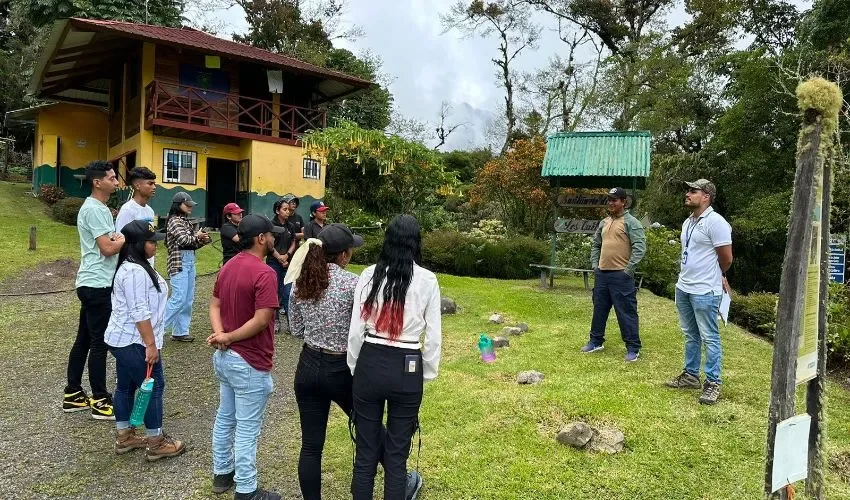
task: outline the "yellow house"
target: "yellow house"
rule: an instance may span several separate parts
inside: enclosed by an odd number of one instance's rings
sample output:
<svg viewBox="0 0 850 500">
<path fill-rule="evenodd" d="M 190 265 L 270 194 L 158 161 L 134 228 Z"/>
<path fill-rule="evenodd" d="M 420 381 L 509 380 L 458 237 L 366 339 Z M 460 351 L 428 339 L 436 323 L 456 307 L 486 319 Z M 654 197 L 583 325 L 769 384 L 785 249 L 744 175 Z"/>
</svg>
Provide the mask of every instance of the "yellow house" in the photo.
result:
<svg viewBox="0 0 850 500">
<path fill-rule="evenodd" d="M 249 46 L 221 39 L 195 29 L 162 27 L 122 22 L 71 18 L 57 22 L 33 75 L 30 92 L 54 103 L 12 112 L 8 118 L 35 124 L 33 189 L 37 191 L 42 183 L 57 184 L 72 196 L 86 196 L 89 191 L 82 178 L 84 166 L 92 160 L 110 160 L 123 181 L 129 168 L 145 165 L 157 174 L 158 190 L 151 204 L 158 216 L 166 215 L 174 192 L 188 191 L 199 204 L 192 215 L 206 218 L 206 226 L 220 226 L 223 205 L 235 201 L 252 213 L 271 214 L 272 203 L 282 195 L 292 193 L 302 199 L 299 211 L 305 216 L 311 202 L 324 196 L 326 166 L 322 158 L 305 158 L 299 139 L 306 131 L 326 126 L 325 104 L 370 87 L 367 81 Z"/>
</svg>

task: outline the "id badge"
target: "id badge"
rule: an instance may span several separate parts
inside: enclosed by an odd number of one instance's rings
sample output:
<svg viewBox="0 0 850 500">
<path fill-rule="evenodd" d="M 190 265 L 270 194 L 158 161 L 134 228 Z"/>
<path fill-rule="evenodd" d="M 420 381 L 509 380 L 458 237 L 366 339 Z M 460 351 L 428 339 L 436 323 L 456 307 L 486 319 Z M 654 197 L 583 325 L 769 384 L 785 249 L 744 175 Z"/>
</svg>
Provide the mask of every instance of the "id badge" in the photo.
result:
<svg viewBox="0 0 850 500">
<path fill-rule="evenodd" d="M 419 370 L 420 356 L 416 355 L 406 355 L 404 365 L 404 373 L 411 374 L 416 374 Z"/>
<path fill-rule="evenodd" d="M 682 257 L 681 264 L 684 265 L 687 263 L 688 257 L 688 252 L 689 251 L 685 250 L 682 255 Z"/>
</svg>

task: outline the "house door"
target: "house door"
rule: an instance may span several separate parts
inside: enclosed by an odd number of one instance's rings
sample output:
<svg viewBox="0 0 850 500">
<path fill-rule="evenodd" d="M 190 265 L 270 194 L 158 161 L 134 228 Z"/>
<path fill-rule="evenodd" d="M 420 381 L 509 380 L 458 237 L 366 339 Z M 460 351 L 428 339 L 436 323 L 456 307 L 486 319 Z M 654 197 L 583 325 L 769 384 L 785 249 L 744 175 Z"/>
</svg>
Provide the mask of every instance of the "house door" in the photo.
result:
<svg viewBox="0 0 850 500">
<path fill-rule="evenodd" d="M 238 162 L 230 160 L 223 160 L 210 158 L 207 162 L 207 195 L 206 218 L 206 226 L 220 228 L 222 223 L 222 211 L 225 205 L 232 202 L 237 202 Z"/>
</svg>

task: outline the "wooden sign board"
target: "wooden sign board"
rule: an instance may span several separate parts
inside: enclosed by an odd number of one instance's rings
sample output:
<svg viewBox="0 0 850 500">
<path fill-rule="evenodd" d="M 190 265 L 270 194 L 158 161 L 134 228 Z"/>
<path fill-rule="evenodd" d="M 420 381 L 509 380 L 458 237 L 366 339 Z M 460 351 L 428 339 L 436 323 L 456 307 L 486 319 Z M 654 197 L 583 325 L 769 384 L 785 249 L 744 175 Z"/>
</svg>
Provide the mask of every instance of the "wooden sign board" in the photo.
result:
<svg viewBox="0 0 850 500">
<path fill-rule="evenodd" d="M 558 218 L 555 223 L 554 226 L 555 231 L 560 233 L 596 234 L 595 233 L 601 221 L 598 220 L 571 219 Z"/>
<path fill-rule="evenodd" d="M 568 195 L 562 194 L 558 196 L 557 201 L 558 205 L 564 207 L 576 207 L 599 208 L 607 207 L 608 202 L 608 198 L 607 194 L 603 194 L 583 195 L 579 194 L 573 195 Z"/>
</svg>

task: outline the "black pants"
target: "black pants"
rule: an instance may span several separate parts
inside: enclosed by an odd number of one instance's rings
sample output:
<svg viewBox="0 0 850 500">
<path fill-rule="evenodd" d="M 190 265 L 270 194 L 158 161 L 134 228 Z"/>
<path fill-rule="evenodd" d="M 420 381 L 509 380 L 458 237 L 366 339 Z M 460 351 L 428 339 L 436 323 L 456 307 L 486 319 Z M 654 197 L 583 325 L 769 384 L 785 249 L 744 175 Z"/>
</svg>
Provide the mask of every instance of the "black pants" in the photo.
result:
<svg viewBox="0 0 850 500">
<path fill-rule="evenodd" d="M 606 325 L 611 308 L 614 308 L 622 337 L 628 352 L 639 352 L 641 348 L 641 343 L 639 335 L 639 321 L 634 278 L 623 271 L 604 271 L 598 270 L 595 274 L 595 283 L 593 291 L 593 312 L 590 335 L 590 341 L 599 346 L 604 344 Z"/>
<path fill-rule="evenodd" d="M 93 398 L 98 399 L 111 397 L 106 387 L 106 361 L 107 347 L 104 341 L 104 334 L 107 327 L 111 313 L 111 288 L 78 287 L 76 291 L 81 304 L 79 318 L 79 324 L 76 338 L 70 352 L 67 370 L 67 385 L 65 389 L 66 394 L 82 390 L 82 375 L 88 358 L 89 379 Z"/>
<path fill-rule="evenodd" d="M 417 425 L 423 390 L 421 351 L 374 344 L 365 342 L 356 365 L 353 384 L 354 421 L 356 432 L 356 452 L 352 483 L 353 500 L 372 499 L 377 465 L 382 456 L 385 475 L 384 486 L 384 500 L 405 500 L 406 466 L 412 437 Z M 416 355 L 416 373 L 405 373 L 405 357 L 409 355 Z M 382 436 L 382 428 L 385 403 L 387 408 L 386 436 Z"/>
</svg>

